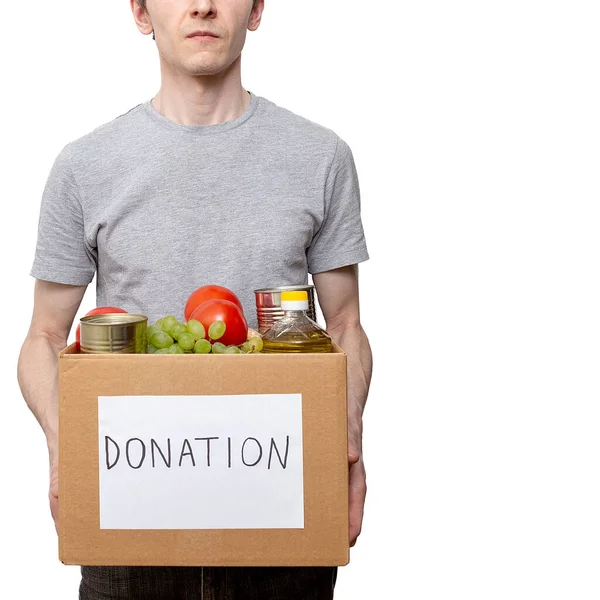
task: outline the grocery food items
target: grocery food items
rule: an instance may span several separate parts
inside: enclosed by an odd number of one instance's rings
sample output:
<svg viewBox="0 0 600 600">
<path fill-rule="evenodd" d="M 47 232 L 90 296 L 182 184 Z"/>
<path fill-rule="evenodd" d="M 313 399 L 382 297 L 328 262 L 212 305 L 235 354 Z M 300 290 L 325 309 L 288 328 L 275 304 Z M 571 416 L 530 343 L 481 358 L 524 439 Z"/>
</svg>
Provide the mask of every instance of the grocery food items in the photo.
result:
<svg viewBox="0 0 600 600">
<path fill-rule="evenodd" d="M 99 314 L 83 317 L 80 321 L 81 326 L 80 351 L 86 354 L 127 353 L 145 353 L 147 344 L 147 317 L 142 315 L 123 313 L 109 313 Z"/>
<path fill-rule="evenodd" d="M 185 320 L 188 321 L 192 318 L 192 315 L 196 308 L 205 302 L 212 300 L 227 300 L 236 304 L 243 313 L 243 307 L 238 297 L 229 289 L 218 285 L 207 285 L 199 288 L 192 293 L 187 301 L 184 311 Z"/>
<path fill-rule="evenodd" d="M 88 312 L 85 316 L 91 316 L 99 314 L 112 313 L 127 313 L 127 311 L 116 307 L 108 306 L 106 307 L 99 307 L 95 308 Z M 76 330 L 76 344 L 77 350 L 80 350 L 81 327 L 79 323 Z"/>
<path fill-rule="evenodd" d="M 285 291 L 305 291 L 308 295 L 308 315 L 312 320 L 316 322 L 315 293 L 313 285 L 299 285 L 295 286 L 286 286 L 280 287 L 259 289 L 254 291 L 258 326 L 258 331 L 262 334 L 266 332 L 275 322 L 284 316 L 284 312 L 281 306 L 281 293 Z"/>
<path fill-rule="evenodd" d="M 271 328 L 265 332 L 262 339 L 264 345 L 262 353 L 314 353 L 333 352 L 332 341 L 329 335 L 313 320 L 307 314 L 309 306 L 307 291 L 282 291 L 281 296 L 281 307 L 284 312 L 284 316 L 273 324 Z"/>
<path fill-rule="evenodd" d="M 239 306 L 230 301 L 218 299 L 205 302 L 198 306 L 191 315 L 191 319 L 199 321 L 207 329 L 216 321 L 222 321 L 226 326 L 224 333 L 218 337 L 219 341 L 226 346 L 233 345 L 240 345 L 246 341 L 248 328 L 247 323 L 242 311 Z"/>
<path fill-rule="evenodd" d="M 218 353 L 236 354 L 261 352 L 262 341 L 258 332 L 248 329 L 241 302 L 231 290 L 217 285 L 209 285 L 197 289 L 189 298 L 185 307 L 186 322 L 181 322 L 173 315 L 166 316 L 147 326 L 147 318 L 142 316 L 145 320 L 143 351 L 160 354 L 176 354 L 195 353 L 199 354 Z M 123 341 L 117 334 L 114 345 L 107 334 L 102 334 L 100 343 L 103 347 L 102 352 L 127 351 L 133 350 L 121 350 L 119 344 L 124 347 L 132 341 L 124 335 Z M 125 310 L 115 307 L 101 307 L 89 312 L 87 316 L 112 313 L 127 314 Z M 76 338 L 79 350 L 81 332 L 78 326 Z"/>
<path fill-rule="evenodd" d="M 260 352 L 262 348 L 262 341 L 256 333 L 247 340 L 244 334 L 244 342 L 238 345 L 232 344 L 227 345 L 223 341 L 227 336 L 228 326 L 226 322 L 218 320 L 211 322 L 206 328 L 199 320 L 191 319 L 186 324 L 179 322 L 174 316 L 168 316 L 158 320 L 155 324 L 147 326 L 147 345 L 146 352 L 153 354 L 210 354 L 247 354 Z M 239 311 L 234 304 L 235 311 Z"/>
</svg>

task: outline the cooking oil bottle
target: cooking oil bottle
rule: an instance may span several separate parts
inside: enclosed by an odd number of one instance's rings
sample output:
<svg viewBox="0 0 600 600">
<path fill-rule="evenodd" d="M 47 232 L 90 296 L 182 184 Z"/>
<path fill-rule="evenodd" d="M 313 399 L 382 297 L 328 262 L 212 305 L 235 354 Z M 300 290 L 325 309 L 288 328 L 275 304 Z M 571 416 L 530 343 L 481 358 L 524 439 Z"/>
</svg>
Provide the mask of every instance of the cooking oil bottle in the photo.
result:
<svg viewBox="0 0 600 600">
<path fill-rule="evenodd" d="M 281 296 L 281 307 L 285 314 L 263 335 L 263 353 L 309 353 L 332 352 L 332 341 L 329 335 L 315 322 L 307 314 L 309 307 L 307 291 L 282 291 Z"/>
</svg>

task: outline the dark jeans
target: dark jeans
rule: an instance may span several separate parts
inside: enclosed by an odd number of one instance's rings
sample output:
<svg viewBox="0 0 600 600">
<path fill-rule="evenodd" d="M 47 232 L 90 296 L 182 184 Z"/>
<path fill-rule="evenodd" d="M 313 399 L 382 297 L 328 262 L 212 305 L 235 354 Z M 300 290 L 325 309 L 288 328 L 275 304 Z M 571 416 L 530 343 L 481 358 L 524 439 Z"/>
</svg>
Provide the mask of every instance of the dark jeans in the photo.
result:
<svg viewBox="0 0 600 600">
<path fill-rule="evenodd" d="M 332 600 L 337 575 L 337 567 L 97 567 L 83 566 L 79 600 Z"/>
</svg>

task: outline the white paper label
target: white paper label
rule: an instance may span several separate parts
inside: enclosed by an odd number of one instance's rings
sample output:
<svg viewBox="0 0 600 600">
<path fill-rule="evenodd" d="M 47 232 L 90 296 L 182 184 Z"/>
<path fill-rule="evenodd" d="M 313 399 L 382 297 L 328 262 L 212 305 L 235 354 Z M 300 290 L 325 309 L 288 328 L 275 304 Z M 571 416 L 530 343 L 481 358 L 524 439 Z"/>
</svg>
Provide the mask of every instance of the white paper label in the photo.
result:
<svg viewBox="0 0 600 600">
<path fill-rule="evenodd" d="M 98 398 L 100 479 L 100 529 L 157 529 L 304 528 L 302 424 L 302 394 L 271 395 L 199 396 L 102 396 Z"/>
</svg>

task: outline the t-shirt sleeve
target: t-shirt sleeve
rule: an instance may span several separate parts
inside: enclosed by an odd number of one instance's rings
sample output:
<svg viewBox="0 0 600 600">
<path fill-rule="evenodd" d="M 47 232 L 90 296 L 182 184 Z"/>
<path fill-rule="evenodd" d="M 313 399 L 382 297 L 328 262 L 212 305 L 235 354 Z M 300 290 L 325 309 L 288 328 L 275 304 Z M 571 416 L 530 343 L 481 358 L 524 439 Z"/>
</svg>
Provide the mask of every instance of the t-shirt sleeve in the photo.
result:
<svg viewBox="0 0 600 600">
<path fill-rule="evenodd" d="M 357 173 L 351 150 L 345 142 L 338 138 L 334 156 L 325 185 L 325 208 L 323 221 L 315 234 L 307 251 L 308 271 L 312 274 L 323 272 L 365 261 L 369 259 L 361 216 L 360 193 Z"/>
<path fill-rule="evenodd" d="M 50 173 L 43 193 L 38 226 L 38 233 L 35 257 L 30 275 L 37 279 L 72 285 L 87 285 L 92 281 L 96 268 L 94 249 L 89 246 L 85 235 L 83 213 L 78 191 L 69 160 L 68 145 L 61 152 L 56 159 Z"/>
</svg>

